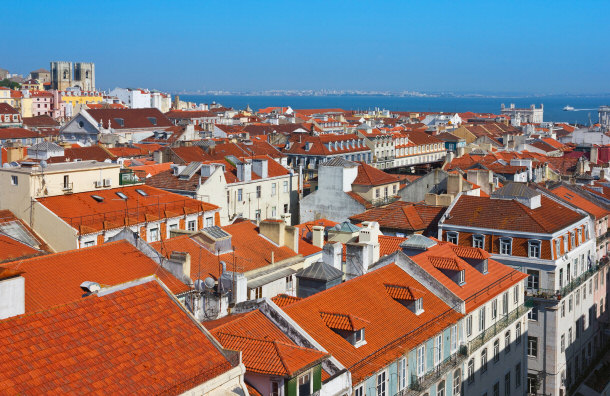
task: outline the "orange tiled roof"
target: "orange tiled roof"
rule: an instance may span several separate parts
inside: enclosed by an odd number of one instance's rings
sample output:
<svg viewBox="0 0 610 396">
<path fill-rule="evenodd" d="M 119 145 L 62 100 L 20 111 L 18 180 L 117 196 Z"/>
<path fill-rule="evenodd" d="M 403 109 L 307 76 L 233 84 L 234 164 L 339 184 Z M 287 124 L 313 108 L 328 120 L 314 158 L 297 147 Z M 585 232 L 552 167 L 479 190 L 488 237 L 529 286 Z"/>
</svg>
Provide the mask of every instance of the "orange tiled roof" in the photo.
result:
<svg viewBox="0 0 610 396">
<path fill-rule="evenodd" d="M 135 185 L 116 188 L 78 193 L 68 195 L 38 198 L 39 202 L 82 234 L 95 233 L 103 230 L 120 228 L 129 225 L 139 224 L 148 221 L 181 216 L 188 214 L 217 210 L 218 206 L 145 185 Z M 120 198 L 116 193 L 121 193 L 127 196 L 126 200 Z M 93 196 L 101 197 L 104 201 L 98 202 Z M 141 195 L 137 190 L 145 192 L 146 196 Z"/>
<path fill-rule="evenodd" d="M 362 319 L 350 314 L 337 313 L 329 312 L 320 312 L 321 317 L 329 328 L 339 330 L 355 331 L 366 327 L 369 321 Z"/>
<path fill-rule="evenodd" d="M 419 290 L 427 289 L 395 264 L 390 264 L 321 292 L 283 308 L 285 312 L 326 350 L 342 364 L 350 370 L 354 384 L 359 383 L 409 350 L 451 325 L 463 316 L 452 309 L 432 293 L 427 293 L 423 302 L 424 312 L 417 315 L 387 293 L 385 284 L 397 284 L 413 287 Z M 366 343 L 357 348 L 328 326 L 319 312 L 347 312 L 354 316 L 367 321 L 365 336 Z"/>
<path fill-rule="evenodd" d="M 350 217 L 350 220 L 357 222 L 370 221 L 374 221 L 378 222 L 381 228 L 412 231 L 420 231 L 425 230 L 436 224 L 447 208 L 420 204 L 414 204 L 407 202 L 397 201 L 384 207 L 373 208 L 364 212 Z"/>
<path fill-rule="evenodd" d="M 30 312 L 47 309 L 53 306 L 63 304 L 80 298 L 83 292 L 79 285 L 86 280 L 98 283 L 102 286 L 113 286 L 147 276 L 155 274 L 163 281 L 174 294 L 178 294 L 188 291 L 189 287 L 184 284 L 129 243 L 123 240 L 86 248 L 40 256 L 8 263 L 2 264 L 0 268 L 18 269 L 24 272 L 23 276 L 26 280 L 25 306 L 26 312 Z"/>
<path fill-rule="evenodd" d="M 465 251 L 470 248 L 474 252 L 476 248 L 463 247 L 457 250 L 455 245 L 450 243 L 437 241 L 438 244 L 419 254 L 410 258 L 437 280 L 466 302 L 466 311 L 470 312 L 479 306 L 505 291 L 510 287 L 527 277 L 526 274 L 488 258 L 488 271 L 485 275 L 462 258 L 470 258 L 476 254 Z M 465 284 L 459 285 L 440 270 L 445 268 L 452 269 L 457 267 L 464 270 Z"/>
<path fill-rule="evenodd" d="M 197 240 L 197 234 L 190 236 L 182 236 L 168 239 L 161 242 L 155 242 L 150 245 L 167 257 L 174 251 L 187 252 L 191 254 L 191 279 L 201 279 L 210 276 L 216 279 L 220 276 L 219 260 L 224 260 L 227 264 L 227 269 L 232 271 L 234 263 L 236 272 L 245 272 L 270 265 L 272 251 L 275 263 L 298 256 L 293 250 L 285 246 L 278 247 L 267 239 L 259 234 L 257 226 L 249 221 L 245 221 L 222 227 L 222 229 L 232 235 L 232 241 L 235 251 L 217 256 L 206 249 Z"/>
<path fill-rule="evenodd" d="M 602 207 L 597 205 L 593 202 L 587 199 L 577 192 L 567 188 L 564 186 L 559 186 L 551 190 L 552 193 L 560 197 L 592 215 L 597 219 L 600 219 L 607 216 L 610 212 L 606 209 Z"/>
<path fill-rule="evenodd" d="M 0 393 L 5 394 L 71 394 L 84 392 L 94 394 L 181 394 L 231 369 L 233 365 L 207 334 L 174 298 L 170 297 L 162 286 L 155 280 L 101 296 L 93 295 L 44 311 L 19 316 L 0 321 Z"/>
<path fill-rule="evenodd" d="M 358 185 L 373 186 L 377 186 L 391 183 L 395 183 L 399 181 L 399 179 L 396 175 L 392 175 L 385 172 L 369 165 L 363 162 L 357 162 L 361 165 L 357 169 L 358 171 L 357 176 L 352 184 Z"/>
<path fill-rule="evenodd" d="M 224 347 L 228 349 L 242 351 L 244 364 L 248 371 L 265 374 L 291 376 L 296 372 L 309 367 L 328 357 L 328 354 L 312 349 L 298 346 L 292 341 L 259 310 L 254 311 L 209 322 L 203 322 L 205 326 L 217 337 Z"/>
<path fill-rule="evenodd" d="M 424 297 L 425 293 L 412 287 L 392 284 L 385 284 L 386 290 L 391 297 L 398 300 L 408 300 L 413 301 Z"/>
<path fill-rule="evenodd" d="M 301 300 L 301 298 L 284 294 L 280 294 L 270 299 L 279 307 L 284 307 Z"/>
</svg>

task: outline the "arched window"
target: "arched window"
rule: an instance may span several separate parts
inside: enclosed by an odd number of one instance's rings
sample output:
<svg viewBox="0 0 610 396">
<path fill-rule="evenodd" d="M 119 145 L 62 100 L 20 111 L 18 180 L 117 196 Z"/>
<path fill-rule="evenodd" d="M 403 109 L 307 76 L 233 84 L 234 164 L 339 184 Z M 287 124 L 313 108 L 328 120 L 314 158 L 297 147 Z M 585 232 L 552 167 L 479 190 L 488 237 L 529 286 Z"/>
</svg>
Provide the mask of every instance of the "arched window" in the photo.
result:
<svg viewBox="0 0 610 396">
<path fill-rule="evenodd" d="M 437 396 L 445 396 L 445 391 L 446 385 L 444 380 L 438 384 L 437 391 Z"/>
</svg>

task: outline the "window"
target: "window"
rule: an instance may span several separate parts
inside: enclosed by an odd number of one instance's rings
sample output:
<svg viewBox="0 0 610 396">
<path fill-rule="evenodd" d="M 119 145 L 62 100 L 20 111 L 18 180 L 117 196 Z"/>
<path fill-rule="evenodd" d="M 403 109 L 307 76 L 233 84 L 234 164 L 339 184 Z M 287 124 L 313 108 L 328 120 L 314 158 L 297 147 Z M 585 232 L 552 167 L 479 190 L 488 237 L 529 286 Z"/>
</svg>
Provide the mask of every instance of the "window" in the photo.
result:
<svg viewBox="0 0 610 396">
<path fill-rule="evenodd" d="M 530 258 L 540 258 L 540 252 L 541 242 L 539 241 L 529 241 L 528 244 L 528 254 Z"/>
<path fill-rule="evenodd" d="M 435 366 L 440 364 L 442 360 L 442 334 L 439 334 L 436 338 L 435 345 L 436 343 L 435 354 Z"/>
<path fill-rule="evenodd" d="M 470 384 L 474 382 L 474 359 L 471 359 L 468 363 L 468 383 Z"/>
<path fill-rule="evenodd" d="M 406 388 L 407 380 L 407 365 L 406 358 L 402 358 L 399 363 L 399 389 L 402 390 Z"/>
<path fill-rule="evenodd" d="M 154 242 L 159 240 L 159 228 L 157 227 L 153 228 L 152 227 L 149 231 L 149 238 L 148 242 Z"/>
<path fill-rule="evenodd" d="M 445 394 L 446 384 L 444 380 L 438 384 L 437 391 L 437 396 L 445 396 Z"/>
<path fill-rule="evenodd" d="M 538 389 L 537 382 L 538 382 L 536 374 L 528 374 L 527 377 L 527 392 L 531 394 L 536 394 L 537 392 L 537 387 Z"/>
<path fill-rule="evenodd" d="M 472 315 L 469 315 L 466 319 L 466 332 L 467 336 L 471 336 L 472 334 Z"/>
<path fill-rule="evenodd" d="M 485 328 L 485 306 L 483 306 L 479 311 L 479 331 L 483 331 Z"/>
<path fill-rule="evenodd" d="M 500 383 L 496 382 L 493 387 L 493 396 L 500 396 L 499 385 L 499 384 Z"/>
<path fill-rule="evenodd" d="M 454 370 L 453 379 L 453 392 L 452 396 L 459 396 L 461 392 L 461 370 L 459 369 L 455 371 Z"/>
<path fill-rule="evenodd" d="M 506 354 L 510 353 L 511 345 L 511 341 L 510 330 L 505 333 L 505 354 Z"/>
<path fill-rule="evenodd" d="M 465 282 L 465 270 L 461 270 L 459 273 L 459 285 L 463 285 Z"/>
<path fill-rule="evenodd" d="M 283 181 L 283 192 L 285 193 L 289 192 L 289 186 L 288 181 Z"/>
<path fill-rule="evenodd" d="M 279 383 L 276 381 L 271 381 L 271 396 L 280 396 L 279 387 Z"/>
<path fill-rule="evenodd" d="M 384 196 L 387 197 L 388 195 L 388 187 L 386 187 L 388 186 L 384 187 Z"/>
<path fill-rule="evenodd" d="M 298 378 L 298 395 L 301 396 L 309 396 L 311 393 L 311 387 L 312 383 L 310 374 L 306 373 Z M 385 383 L 384 386 L 384 392 L 381 396 L 385 396 Z M 384 379 L 385 377 L 385 372 L 384 374 Z M 380 395 L 379 392 L 378 395 Z"/>
<path fill-rule="evenodd" d="M 456 244 L 458 243 L 458 233 L 454 232 L 447 232 L 446 237 L 448 242 Z"/>
<path fill-rule="evenodd" d="M 196 229 L 196 221 L 194 220 L 189 220 L 187 226 L 188 231 L 195 231 Z"/>
<path fill-rule="evenodd" d="M 563 333 L 561 336 L 560 346 L 561 344 L 561 352 L 564 352 L 565 350 L 565 336 Z"/>
<path fill-rule="evenodd" d="M 425 345 L 421 345 L 417 350 L 417 375 L 421 377 L 425 372 Z"/>
<path fill-rule="evenodd" d="M 492 302 L 492 306 L 491 311 L 492 319 L 495 319 L 497 316 L 497 299 L 494 299 Z"/>
<path fill-rule="evenodd" d="M 537 337 L 532 337 L 528 336 L 528 343 L 527 350 L 528 356 L 533 357 L 537 357 L 538 347 L 538 342 Z"/>
<path fill-rule="evenodd" d="M 483 249 L 484 243 L 484 236 L 482 235 L 473 235 L 473 247 Z"/>
<path fill-rule="evenodd" d="M 505 382 L 504 386 L 505 392 L 505 396 L 510 396 L 510 388 L 511 384 L 510 377 L 510 370 L 509 372 L 505 374 Z"/>
<path fill-rule="evenodd" d="M 293 281 L 292 276 L 288 276 L 284 279 L 286 279 L 286 290 L 289 291 L 293 289 Z"/>
<path fill-rule="evenodd" d="M 498 362 L 500 358 L 499 349 L 499 339 L 496 339 L 494 342 L 493 346 L 494 362 L 496 363 Z"/>
<path fill-rule="evenodd" d="M 355 392 L 354 395 L 357 396 L 364 396 L 364 392 L 363 391 L 364 389 L 362 385 L 355 388 Z"/>
<path fill-rule="evenodd" d="M 516 337 L 515 341 L 516 345 L 519 345 L 521 341 L 521 324 L 520 322 L 516 324 Z"/>
<path fill-rule="evenodd" d="M 259 299 L 262 298 L 262 286 L 254 289 L 249 289 L 252 291 L 254 291 L 254 297 L 255 299 Z"/>
<path fill-rule="evenodd" d="M 84 247 L 87 247 L 94 246 L 95 242 L 96 241 L 87 241 L 85 242 L 84 243 Z"/>
<path fill-rule="evenodd" d="M 522 373 L 521 368 L 521 364 L 520 362 L 516 364 L 515 369 L 515 387 L 518 388 L 520 387 L 521 383 L 521 377 Z"/>
<path fill-rule="evenodd" d="M 257 222 L 260 222 L 261 220 L 261 210 L 259 209 L 258 208 L 255 212 L 255 218 Z"/>
<path fill-rule="evenodd" d="M 572 341 L 572 328 L 571 326 L 568 330 L 568 345 L 570 345 Z"/>
<path fill-rule="evenodd" d="M 64 189 L 68 189 L 70 187 L 69 176 L 70 175 L 64 175 L 63 180 L 63 187 Z"/>
<path fill-rule="evenodd" d="M 375 191 L 375 195 L 377 199 L 378 198 L 380 197 L 380 190 L 378 187 Z"/>
<path fill-rule="evenodd" d="M 260 186 L 256 186 L 256 198 L 261 198 L 261 186 L 259 185 Z"/>
<path fill-rule="evenodd" d="M 527 280 L 527 288 L 530 289 L 537 290 L 539 287 L 539 271 L 535 270 L 527 270 L 528 277 Z"/>
<path fill-rule="evenodd" d="M 508 292 L 505 292 L 502 297 L 502 313 L 503 315 L 507 315 L 508 313 Z"/>
<path fill-rule="evenodd" d="M 364 329 L 360 329 L 355 332 L 354 344 L 356 345 L 364 341 Z"/>
<path fill-rule="evenodd" d="M 243 201 L 243 188 L 242 190 L 241 188 L 237 190 L 237 201 L 239 202 Z"/>
<path fill-rule="evenodd" d="M 507 255 L 511 255 L 512 251 L 512 240 L 509 238 L 504 238 L 500 239 L 500 254 Z"/>
<path fill-rule="evenodd" d="M 271 195 L 274 196 L 277 194 L 277 183 L 272 183 L 271 188 L 272 186 L 272 191 Z"/>
<path fill-rule="evenodd" d="M 577 289 L 575 295 L 575 302 L 576 306 L 578 306 L 580 301 L 580 289 Z"/>
<path fill-rule="evenodd" d="M 517 285 L 513 287 L 514 293 L 514 303 L 517 304 L 518 304 L 519 300 L 519 285 Z"/>
<path fill-rule="evenodd" d="M 457 325 L 455 325 L 451 327 L 450 334 L 450 345 L 451 353 L 455 353 L 453 352 L 457 351 Z"/>
<path fill-rule="evenodd" d="M 488 367 L 487 362 L 488 364 L 487 352 L 487 348 L 485 348 L 481 353 L 481 373 L 485 373 L 486 372 Z"/>
<path fill-rule="evenodd" d="M 569 300 L 568 298 L 568 312 L 572 312 L 573 306 L 573 296 L 570 296 Z"/>
<path fill-rule="evenodd" d="M 559 287 L 562 288 L 563 286 L 563 269 L 560 269 L 559 272 Z"/>
<path fill-rule="evenodd" d="M 273 206 L 272 209 L 271 217 L 274 218 L 278 217 L 277 216 L 277 207 L 275 206 Z"/>
<path fill-rule="evenodd" d="M 377 376 L 377 384 L 376 388 L 377 392 L 377 396 L 386 396 L 386 373 L 385 371 L 380 373 Z"/>
<path fill-rule="evenodd" d="M 14 185 L 18 185 L 18 177 L 19 176 L 13 175 L 11 177 L 11 184 Z"/>
</svg>

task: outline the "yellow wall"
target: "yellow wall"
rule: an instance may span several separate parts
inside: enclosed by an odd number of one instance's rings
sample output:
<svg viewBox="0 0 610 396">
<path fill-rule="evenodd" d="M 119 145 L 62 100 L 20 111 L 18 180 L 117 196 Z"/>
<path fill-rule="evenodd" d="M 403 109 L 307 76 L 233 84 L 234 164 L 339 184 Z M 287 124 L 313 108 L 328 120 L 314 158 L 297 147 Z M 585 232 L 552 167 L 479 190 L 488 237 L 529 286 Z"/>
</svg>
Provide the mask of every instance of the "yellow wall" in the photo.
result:
<svg viewBox="0 0 610 396">
<path fill-rule="evenodd" d="M 72 104 L 73 110 L 73 114 L 78 113 L 85 104 L 94 103 L 102 103 L 103 99 L 101 95 L 94 96 L 72 96 L 62 95 L 62 101 Z"/>
</svg>

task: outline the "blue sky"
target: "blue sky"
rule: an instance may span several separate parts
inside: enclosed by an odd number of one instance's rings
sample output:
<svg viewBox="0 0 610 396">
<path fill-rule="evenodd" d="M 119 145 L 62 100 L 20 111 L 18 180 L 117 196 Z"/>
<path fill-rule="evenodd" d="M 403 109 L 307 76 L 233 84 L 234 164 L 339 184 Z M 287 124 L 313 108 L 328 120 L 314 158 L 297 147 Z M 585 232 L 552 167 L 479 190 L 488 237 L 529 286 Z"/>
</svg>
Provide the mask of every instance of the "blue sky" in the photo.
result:
<svg viewBox="0 0 610 396">
<path fill-rule="evenodd" d="M 4 4 L 5 13 L 1 23 L 0 66 L 13 72 L 26 73 L 41 67 L 48 68 L 50 60 L 92 61 L 96 63 L 96 84 L 105 90 L 117 86 L 139 86 L 173 91 L 206 89 L 249 90 L 272 89 L 313 89 L 416 90 L 430 92 L 535 93 L 610 93 L 610 1 L 552 1 L 444 1 L 422 0 L 386 1 L 176 1 L 80 1 L 12 1 Z"/>
</svg>

